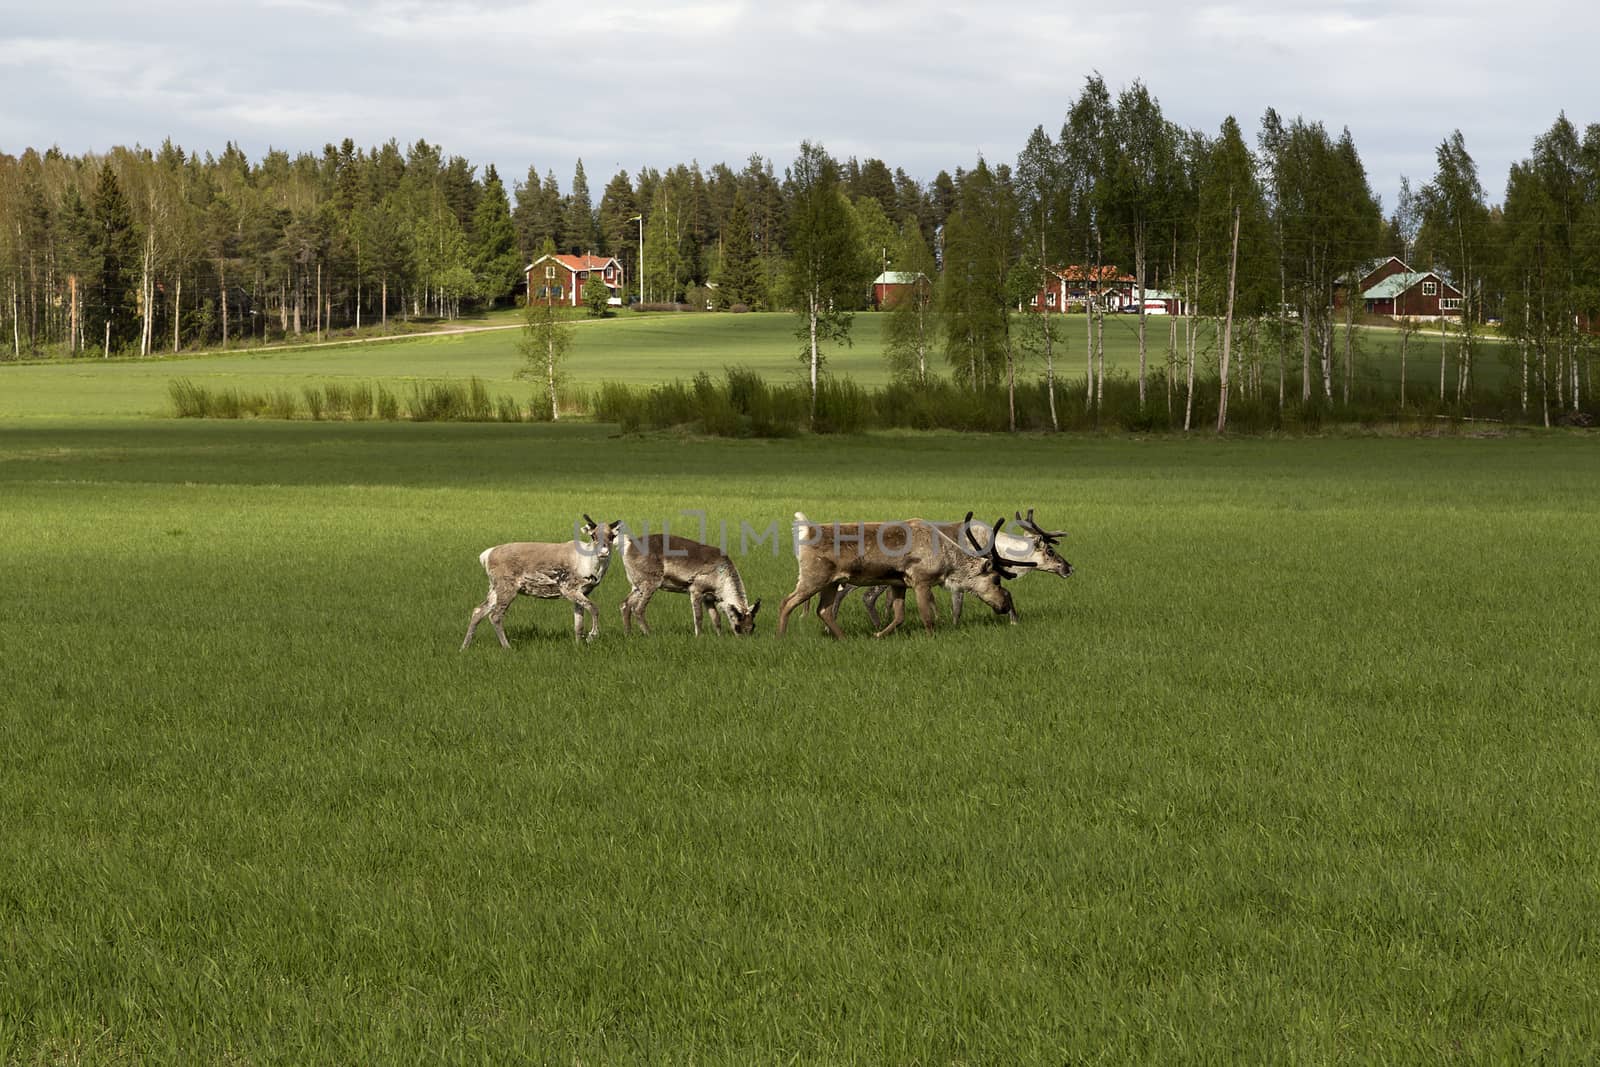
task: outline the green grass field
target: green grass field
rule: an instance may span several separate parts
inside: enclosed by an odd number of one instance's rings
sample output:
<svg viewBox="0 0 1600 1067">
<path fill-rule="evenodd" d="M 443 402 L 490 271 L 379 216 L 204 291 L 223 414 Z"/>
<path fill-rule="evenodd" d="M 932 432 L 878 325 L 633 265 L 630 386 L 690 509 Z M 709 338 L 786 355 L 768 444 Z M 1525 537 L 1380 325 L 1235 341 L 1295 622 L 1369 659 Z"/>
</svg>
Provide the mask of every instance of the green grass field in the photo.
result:
<svg viewBox="0 0 1600 1067">
<path fill-rule="evenodd" d="M 184 377 L 204 387 L 262 392 L 334 380 L 375 382 L 403 395 L 413 382 L 481 377 L 496 394 L 530 395 L 533 385 L 513 379 L 519 364 L 516 329 L 449 336 L 407 338 L 374 343 L 268 351 L 247 351 L 103 363 L 93 358 L 0 368 L 0 418 L 97 417 L 167 414 L 170 409 L 168 384 Z M 579 321 L 566 372 L 576 386 L 591 388 L 608 379 L 638 385 L 690 378 L 703 369 L 718 377 L 726 366 L 748 365 L 775 383 L 798 379 L 803 372 L 792 314 L 629 314 L 603 321 Z M 852 345 L 829 353 L 828 368 L 867 387 L 889 380 L 882 354 L 883 315 L 863 312 L 855 317 Z M 1398 382 L 1397 335 L 1390 331 L 1363 331 L 1362 377 Z M 1137 368 L 1137 319 L 1128 315 L 1107 317 L 1106 362 L 1108 369 L 1132 374 Z M 1423 334 L 1414 339 L 1409 377 L 1415 398 L 1437 389 L 1439 344 L 1437 335 Z M 1066 316 L 1062 330 L 1065 346 L 1057 372 L 1065 379 L 1084 377 L 1083 317 Z M 1505 380 L 1507 346 L 1487 343 L 1478 361 L 1480 383 L 1493 388 Z M 1169 320 L 1152 316 L 1147 325 L 1152 376 L 1164 374 Z M 1276 383 L 1276 354 L 1272 355 L 1266 381 Z M 1291 369 L 1298 367 L 1298 348 L 1288 354 Z M 1044 368 L 1032 365 L 1024 375 L 1041 376 Z M 935 371 L 948 373 L 941 358 L 935 357 Z M 1164 380 L 1151 386 L 1163 397 Z"/>
<path fill-rule="evenodd" d="M 606 426 L 176 422 L 42 418 L 85 397 L 82 410 L 159 409 L 170 367 L 0 368 L 0 1063 L 1584 1062 L 1600 1057 L 1600 462 L 1584 435 L 1210 441 L 881 434 L 863 438 L 721 441 L 612 437 Z M 714 524 L 784 525 L 797 507 L 817 518 L 1008 515 L 1016 506 L 1070 531 L 1068 580 L 1032 576 L 1014 587 L 1023 622 L 1010 628 L 975 606 L 961 627 L 871 641 L 857 601 L 845 608 L 852 640 L 831 642 L 811 618 L 782 641 L 772 635 L 795 565 L 765 546 L 740 557 L 747 582 L 765 600 L 755 639 L 693 640 L 683 596 L 658 596 L 655 637 L 624 639 L 616 608 L 627 587 L 619 566 L 598 590 L 603 638 L 588 647 L 572 640 L 566 605 L 522 600 L 507 616 L 512 648 L 458 649 L 469 611 L 484 595 L 477 553 L 495 542 L 566 536 L 580 512 L 637 523 L 703 507 Z M 376 376 L 509 367 L 509 337 L 194 362 L 183 373 Z M 672 338 L 654 338 L 657 363 L 604 368 L 640 380 L 667 372 Z M 639 345 L 654 331 L 722 329 L 715 317 L 642 321 Z M 782 359 L 781 319 L 763 358 Z"/>
</svg>

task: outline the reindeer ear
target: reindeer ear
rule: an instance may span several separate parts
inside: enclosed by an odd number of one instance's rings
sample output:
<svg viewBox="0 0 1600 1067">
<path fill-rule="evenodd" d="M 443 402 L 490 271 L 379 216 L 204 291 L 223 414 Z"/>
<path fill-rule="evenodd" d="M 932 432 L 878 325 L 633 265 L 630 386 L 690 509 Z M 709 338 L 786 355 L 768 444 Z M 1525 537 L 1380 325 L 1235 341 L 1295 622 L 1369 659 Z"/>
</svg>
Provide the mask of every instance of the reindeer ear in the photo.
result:
<svg viewBox="0 0 1600 1067">
<path fill-rule="evenodd" d="M 757 612 L 758 612 L 761 605 L 761 600 L 759 597 L 750 608 L 748 612 L 748 617 L 754 617 Z"/>
<path fill-rule="evenodd" d="M 619 519 L 614 521 L 609 524 L 610 529 L 614 532 L 618 530 L 623 524 L 623 520 Z"/>
</svg>

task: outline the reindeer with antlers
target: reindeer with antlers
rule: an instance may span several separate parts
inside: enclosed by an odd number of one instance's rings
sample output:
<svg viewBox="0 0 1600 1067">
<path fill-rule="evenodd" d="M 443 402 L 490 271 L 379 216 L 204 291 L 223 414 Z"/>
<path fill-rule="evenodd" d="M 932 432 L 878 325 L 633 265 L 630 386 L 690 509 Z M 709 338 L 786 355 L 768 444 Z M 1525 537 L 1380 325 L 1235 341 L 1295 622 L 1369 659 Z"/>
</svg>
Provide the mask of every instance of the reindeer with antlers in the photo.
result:
<svg viewBox="0 0 1600 1067">
<path fill-rule="evenodd" d="M 974 594 L 1001 614 L 1011 611 L 1011 596 L 1000 582 L 1015 577 L 1015 569 L 1033 567 L 1034 563 L 1002 557 L 993 536 L 986 549 L 973 535 L 970 512 L 957 528 L 972 544 L 971 551 L 936 524 L 919 519 L 891 522 L 824 525 L 813 522 L 796 512 L 796 548 L 799 571 L 796 588 L 781 604 L 777 632 L 784 635 L 790 613 L 814 596 L 819 596 L 819 616 L 835 639 L 845 636 L 834 618 L 842 587 L 887 585 L 894 594 L 893 620 L 873 636 L 885 637 L 903 624 L 906 589 L 915 591 L 921 621 L 930 633 L 934 627 L 933 587 L 940 584 Z M 1005 521 L 1002 516 L 991 529 L 998 531 Z"/>
<path fill-rule="evenodd" d="M 1001 552 L 1015 560 L 1028 562 L 1040 574 L 1049 573 L 1064 578 L 1073 574 L 1073 566 L 1056 552 L 1056 548 L 1066 531 L 1047 531 L 1038 525 L 1034 518 L 1034 509 L 1030 507 L 1025 518 L 1020 511 L 1014 512 L 1016 521 L 1027 534 L 1000 533 L 994 538 Z M 876 629 L 882 625 L 876 604 L 884 594 L 892 592 L 889 585 L 867 587 L 863 594 L 863 602 L 872 625 Z M 959 625 L 965 591 L 958 586 L 947 585 L 951 595 L 953 625 Z M 993 529 L 981 523 L 970 523 L 971 533 L 987 548 Z M 947 536 L 959 537 L 963 523 L 935 523 Z M 1006 613 L 1013 626 L 1020 621 L 1013 599 L 1011 608 Z M 835 611 L 852 589 L 846 585 L 835 599 Z M 1024 569 L 1018 576 L 1031 572 Z"/>
</svg>

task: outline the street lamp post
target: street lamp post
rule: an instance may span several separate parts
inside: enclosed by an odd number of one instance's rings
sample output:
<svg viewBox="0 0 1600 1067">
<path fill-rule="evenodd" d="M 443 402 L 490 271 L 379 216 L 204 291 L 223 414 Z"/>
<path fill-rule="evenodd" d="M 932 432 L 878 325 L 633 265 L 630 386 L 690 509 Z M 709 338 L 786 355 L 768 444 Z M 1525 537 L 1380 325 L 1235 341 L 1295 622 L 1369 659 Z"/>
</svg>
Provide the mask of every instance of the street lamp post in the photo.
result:
<svg viewBox="0 0 1600 1067">
<path fill-rule="evenodd" d="M 645 303 L 644 280 L 645 276 L 644 269 L 644 243 L 642 214 L 630 218 L 628 222 L 639 222 L 639 260 L 638 264 L 639 274 L 639 295 L 641 304 Z"/>
</svg>

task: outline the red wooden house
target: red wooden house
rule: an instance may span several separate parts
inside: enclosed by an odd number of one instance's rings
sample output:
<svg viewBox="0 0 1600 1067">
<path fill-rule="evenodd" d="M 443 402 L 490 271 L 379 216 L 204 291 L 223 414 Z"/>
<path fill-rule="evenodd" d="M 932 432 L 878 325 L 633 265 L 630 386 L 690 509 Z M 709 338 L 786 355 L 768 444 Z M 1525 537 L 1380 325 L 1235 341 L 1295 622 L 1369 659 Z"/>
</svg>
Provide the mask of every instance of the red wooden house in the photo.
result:
<svg viewBox="0 0 1600 1067">
<path fill-rule="evenodd" d="M 1436 272 L 1416 272 L 1407 270 L 1387 275 L 1362 293 L 1363 305 L 1367 313 L 1396 317 L 1431 319 L 1462 316 L 1463 293 Z"/>
<path fill-rule="evenodd" d="M 1030 302 L 1032 307 L 1064 311 L 1071 307 L 1082 309 L 1090 298 L 1112 310 L 1118 310 L 1125 303 L 1136 300 L 1138 281 L 1131 275 L 1119 273 L 1115 266 L 1086 267 L 1079 265 L 1045 268 L 1043 284 Z"/>
<path fill-rule="evenodd" d="M 625 291 L 625 280 L 621 263 L 616 258 L 597 256 L 591 253 L 580 256 L 573 255 L 547 254 L 525 267 L 530 302 L 578 306 L 582 300 L 582 290 L 591 275 L 598 275 L 610 290 L 609 304 L 620 305 Z"/>
</svg>

